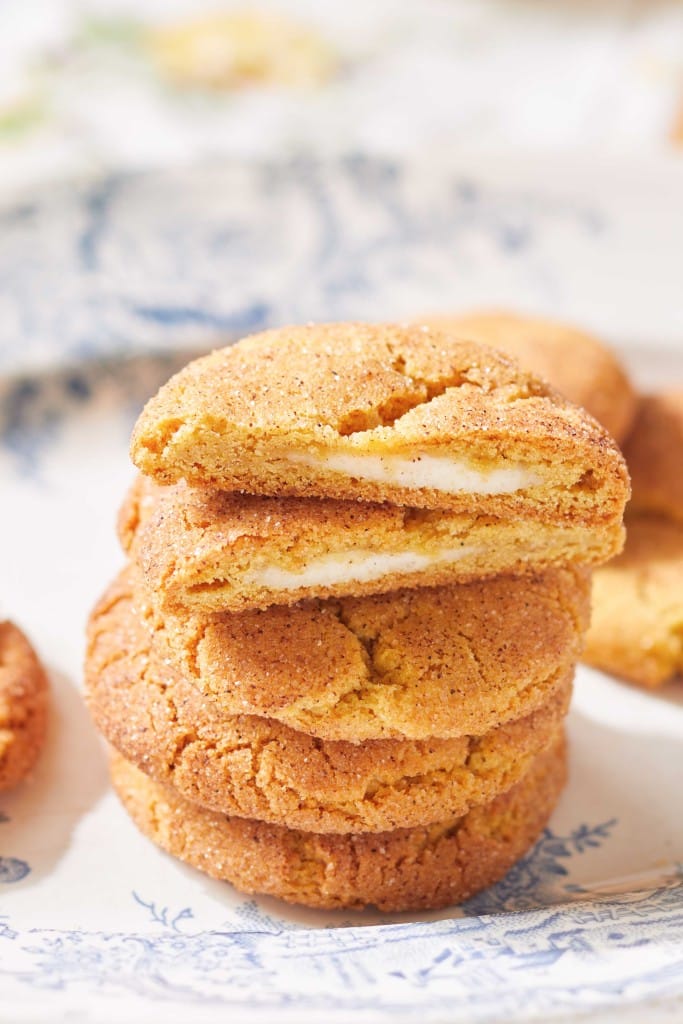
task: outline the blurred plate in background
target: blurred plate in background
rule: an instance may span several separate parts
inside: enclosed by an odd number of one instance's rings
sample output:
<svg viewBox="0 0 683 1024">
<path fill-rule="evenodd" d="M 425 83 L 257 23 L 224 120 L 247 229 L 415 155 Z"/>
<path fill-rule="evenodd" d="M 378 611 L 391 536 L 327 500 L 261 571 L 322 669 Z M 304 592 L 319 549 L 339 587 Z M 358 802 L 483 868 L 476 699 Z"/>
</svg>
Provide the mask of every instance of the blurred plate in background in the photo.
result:
<svg viewBox="0 0 683 1024">
<path fill-rule="evenodd" d="M 683 344 L 683 304 L 680 300 L 683 223 L 683 173 L 675 161 L 649 161 L 627 167 L 565 159 L 443 157 L 438 154 L 408 164 L 357 157 L 330 162 L 232 163 L 121 176 L 55 186 L 0 211 L 0 372 L 18 373 L 96 357 L 164 351 L 179 346 L 201 349 L 268 325 L 313 320 L 395 318 L 474 305 L 506 305 L 572 319 L 622 345 L 649 343 L 675 350 Z"/>
</svg>

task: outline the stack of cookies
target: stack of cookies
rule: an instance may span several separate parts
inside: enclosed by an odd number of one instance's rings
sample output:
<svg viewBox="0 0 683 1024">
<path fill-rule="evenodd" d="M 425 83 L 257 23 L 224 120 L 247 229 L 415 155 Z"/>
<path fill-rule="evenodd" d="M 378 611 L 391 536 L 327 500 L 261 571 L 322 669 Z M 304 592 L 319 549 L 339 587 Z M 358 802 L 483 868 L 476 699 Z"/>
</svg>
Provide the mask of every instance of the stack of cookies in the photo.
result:
<svg viewBox="0 0 683 1024">
<path fill-rule="evenodd" d="M 86 671 L 91 711 L 114 750 L 111 777 L 124 805 L 144 833 L 179 858 L 242 889 L 317 907 L 435 908 L 460 901 L 500 878 L 539 836 L 565 782 L 564 716 L 588 618 L 590 571 L 621 548 L 628 477 L 616 445 L 592 418 L 501 354 L 434 328 L 340 324 L 269 331 L 189 364 L 147 404 L 133 434 L 132 455 L 141 473 L 124 503 L 118 526 L 129 563 L 91 614 Z"/>
</svg>

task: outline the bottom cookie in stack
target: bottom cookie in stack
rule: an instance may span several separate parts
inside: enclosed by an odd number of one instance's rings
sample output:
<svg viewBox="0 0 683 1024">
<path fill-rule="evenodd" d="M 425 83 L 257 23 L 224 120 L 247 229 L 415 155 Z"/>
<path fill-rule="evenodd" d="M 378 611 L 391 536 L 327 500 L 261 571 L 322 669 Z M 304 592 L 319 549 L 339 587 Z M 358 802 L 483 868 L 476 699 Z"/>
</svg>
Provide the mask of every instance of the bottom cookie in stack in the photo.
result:
<svg viewBox="0 0 683 1024">
<path fill-rule="evenodd" d="M 566 779 L 566 747 L 561 735 L 548 750 L 537 756 L 524 776 L 509 791 L 462 816 L 428 826 L 377 833 L 323 835 L 213 812 L 189 801 L 171 787 L 154 781 L 119 755 L 113 755 L 111 770 L 113 785 L 127 811 L 143 833 L 168 852 L 217 879 L 226 880 L 245 893 L 275 896 L 285 901 L 324 909 L 376 907 L 384 911 L 435 909 L 460 902 L 501 879 L 539 837 L 559 797 Z"/>
<path fill-rule="evenodd" d="M 122 803 L 143 834 L 176 857 L 245 892 L 272 896 L 311 907 L 357 909 L 371 905 L 383 910 L 412 910 L 443 907 L 466 899 L 499 880 L 538 839 L 560 795 L 567 774 L 564 738 L 536 758 L 524 776 L 506 793 L 460 817 L 417 828 L 401 828 L 390 831 L 341 836 L 318 834 L 210 811 L 181 797 L 171 786 L 156 782 L 117 754 L 112 760 L 112 780 Z"/>
</svg>

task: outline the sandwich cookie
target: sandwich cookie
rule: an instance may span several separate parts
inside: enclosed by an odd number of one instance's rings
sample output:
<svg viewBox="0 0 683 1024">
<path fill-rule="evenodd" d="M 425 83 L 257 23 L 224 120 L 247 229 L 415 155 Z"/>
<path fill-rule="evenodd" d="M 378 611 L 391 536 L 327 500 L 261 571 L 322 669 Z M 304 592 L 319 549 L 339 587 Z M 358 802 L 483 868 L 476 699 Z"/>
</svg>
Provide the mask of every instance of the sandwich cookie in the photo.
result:
<svg viewBox="0 0 683 1024">
<path fill-rule="evenodd" d="M 539 837 L 560 795 L 566 779 L 566 755 L 562 738 L 547 751 L 538 755 L 523 778 L 506 793 L 464 815 L 425 827 L 348 835 L 322 835 L 211 812 L 185 799 L 173 788 L 154 781 L 117 754 L 111 764 L 112 781 L 122 803 L 140 830 L 163 849 L 215 878 L 226 880 L 242 891 L 274 896 L 286 901 L 321 908 L 359 909 L 371 905 L 385 911 L 434 909 L 458 903 L 499 880 Z"/>
<path fill-rule="evenodd" d="M 183 483 L 162 488 L 140 477 L 129 493 L 119 518 L 120 534 L 159 610 L 166 613 L 237 611 L 294 603 L 305 598 L 374 594 L 402 588 L 456 583 L 508 573 L 531 573 L 555 565 L 593 566 L 604 562 L 621 548 L 623 528 L 620 522 L 601 529 L 578 522 L 557 524 L 529 520 L 501 520 L 449 512 L 400 508 L 392 505 L 315 499 L 271 498 L 192 488 Z"/>
<path fill-rule="evenodd" d="M 218 703 L 204 696 L 154 650 L 149 627 L 134 614 L 131 594 L 124 577 L 114 585 L 91 616 L 86 667 L 89 706 L 97 727 L 116 750 L 155 780 L 172 785 L 182 795 L 214 810 L 315 832 L 340 833 L 408 828 L 458 816 L 508 790 L 529 768 L 533 758 L 553 743 L 569 705 L 571 672 L 544 705 L 525 717 L 493 729 L 481 737 L 417 740 L 371 740 L 361 744 L 320 740 L 268 719 L 246 716 L 227 717 Z"/>
<path fill-rule="evenodd" d="M 503 355 L 476 343 L 457 340 L 449 333 L 425 327 L 344 323 L 270 330 L 188 364 L 144 408 L 133 433 L 131 454 L 140 471 L 165 484 L 184 479 L 192 485 L 258 494 L 351 499 L 464 512 L 470 516 L 529 517 L 544 523 L 579 522 L 609 530 L 619 524 L 628 494 L 628 479 L 623 460 L 613 440 L 590 416 Z"/>
</svg>

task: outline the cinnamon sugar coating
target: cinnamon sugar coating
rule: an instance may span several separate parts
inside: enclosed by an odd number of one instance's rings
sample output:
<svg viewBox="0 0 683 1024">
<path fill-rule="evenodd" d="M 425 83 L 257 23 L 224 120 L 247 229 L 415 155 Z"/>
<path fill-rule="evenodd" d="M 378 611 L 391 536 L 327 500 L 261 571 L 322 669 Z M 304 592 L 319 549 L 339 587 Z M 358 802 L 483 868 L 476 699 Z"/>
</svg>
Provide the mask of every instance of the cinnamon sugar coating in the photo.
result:
<svg viewBox="0 0 683 1024">
<path fill-rule="evenodd" d="M 185 478 L 190 484 L 255 494 L 354 499 L 504 517 L 521 516 L 605 524 L 619 522 L 628 493 L 628 479 L 621 455 L 609 435 L 584 411 L 570 404 L 549 386 L 497 351 L 428 327 L 342 323 L 283 328 L 252 337 L 193 362 L 173 377 L 145 407 L 132 436 L 131 454 L 140 471 L 165 484 Z M 439 485 L 395 479 L 367 479 L 361 475 L 368 460 L 399 458 L 412 466 L 431 456 L 461 464 L 488 479 L 495 472 L 521 473 L 520 482 L 506 493 L 474 493 L 468 484 Z M 329 462 L 337 457 L 361 459 L 354 469 Z"/>
<path fill-rule="evenodd" d="M 48 684 L 45 672 L 36 654 L 25 635 L 11 622 L 3 620 L 0 624 L 0 790 L 10 788 L 22 780 L 32 769 L 42 749 L 47 729 L 48 699 Z"/>
<path fill-rule="evenodd" d="M 624 447 L 624 453 L 633 480 L 633 494 L 629 509 L 668 516 L 683 524 L 683 389 L 679 388 L 646 395 L 641 398 L 632 431 Z"/>
<path fill-rule="evenodd" d="M 163 488 L 140 476 L 130 490 L 119 516 L 119 533 L 159 610 L 171 614 L 237 611 L 295 603 L 303 598 L 375 594 L 403 588 L 467 582 L 501 574 L 533 574 L 555 565 L 590 566 L 601 564 L 621 549 L 623 533 L 621 521 L 599 528 L 581 523 L 546 523 L 536 519 L 502 520 L 440 510 L 417 510 L 390 505 L 315 499 L 261 497 L 187 487 L 184 483 Z"/>
<path fill-rule="evenodd" d="M 172 788 L 153 781 L 118 755 L 113 756 L 111 770 L 113 784 L 124 806 L 140 830 L 163 849 L 217 879 L 227 880 L 243 892 L 265 894 L 312 907 L 358 909 L 371 905 L 387 911 L 439 908 L 457 903 L 499 880 L 539 837 L 558 799 L 566 780 L 566 753 L 562 739 L 537 757 L 521 780 L 508 792 L 458 818 L 451 818 L 427 827 L 350 835 L 321 835 L 208 811 L 184 799 Z"/>
<path fill-rule="evenodd" d="M 621 555 L 594 574 L 593 595 L 593 620 L 587 635 L 583 660 L 596 667 L 647 688 L 655 688 L 683 674 L 683 525 L 661 516 L 634 513 L 627 517 L 627 543 Z"/>
<path fill-rule="evenodd" d="M 400 591 L 372 597 L 309 602 L 238 614 L 160 616 L 133 574 L 124 574 L 106 593 L 95 615 L 132 594 L 136 617 L 148 624 L 154 650 L 181 672 L 184 678 L 216 701 L 225 715 L 247 714 L 274 719 L 291 728 L 325 739 L 357 741 L 396 738 L 422 739 L 482 735 L 500 724 L 518 719 L 544 705 L 563 683 L 578 657 L 588 619 L 590 584 L 587 574 L 566 569 L 524 578 L 503 577 L 459 586 Z M 125 631 L 111 639 L 121 649 L 131 642 Z"/>
<path fill-rule="evenodd" d="M 149 625 L 134 614 L 132 596 L 122 587 L 118 596 L 102 603 L 90 619 L 86 675 L 90 709 L 98 727 L 115 749 L 157 781 L 168 783 L 189 799 L 219 811 L 317 832 L 343 833 L 412 827 L 459 815 L 509 789 L 529 767 L 534 757 L 553 742 L 567 709 L 571 688 L 571 672 L 544 705 L 525 717 L 493 729 L 484 736 L 417 740 L 370 740 L 363 743 L 320 740 L 263 717 L 226 715 L 219 703 L 205 696 L 155 650 Z"/>
</svg>

